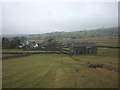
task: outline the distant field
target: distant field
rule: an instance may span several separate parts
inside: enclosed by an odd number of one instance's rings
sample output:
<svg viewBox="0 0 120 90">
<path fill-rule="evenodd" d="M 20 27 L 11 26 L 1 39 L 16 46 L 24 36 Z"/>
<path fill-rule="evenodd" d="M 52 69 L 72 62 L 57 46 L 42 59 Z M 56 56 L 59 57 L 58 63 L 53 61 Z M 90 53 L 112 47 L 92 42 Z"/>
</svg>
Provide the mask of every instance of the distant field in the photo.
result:
<svg viewBox="0 0 120 90">
<path fill-rule="evenodd" d="M 119 43 L 120 43 L 118 40 L 119 39 L 116 39 L 114 40 L 108 37 L 98 37 L 94 38 L 88 38 L 76 39 L 72 41 L 79 42 L 87 42 L 85 41 L 90 42 L 94 42 L 98 45 L 107 46 L 114 46 L 115 47 L 116 46 L 117 48 L 118 44 Z M 114 38 L 116 38 L 115 36 Z"/>
<path fill-rule="evenodd" d="M 98 48 L 98 55 L 107 56 L 116 56 L 114 57 L 118 56 L 119 52 L 118 53 L 119 49 L 117 48 Z"/>
<path fill-rule="evenodd" d="M 41 55 L 33 55 L 19 58 L 9 59 L 3 60 L 2 65 L 3 71 L 3 75 L 2 80 L 3 78 L 3 88 L 11 88 L 15 87 L 20 88 L 20 87 L 27 88 L 114 88 L 118 87 L 118 72 L 114 71 L 118 65 L 118 57 L 113 55 L 114 57 L 106 55 L 107 56 L 95 55 L 74 55 L 71 57 L 61 54 L 45 54 Z M 108 65 L 114 67 L 112 71 L 106 69 L 100 68 L 90 68 L 88 63 L 89 61 L 92 63 L 103 63 L 106 65 Z"/>
<path fill-rule="evenodd" d="M 120 41 L 118 41 L 118 38 L 116 37 L 112 37 L 117 39 L 112 39 L 109 37 L 96 37 L 94 38 L 88 38 L 74 39 L 73 39 L 69 41 L 72 42 L 72 41 L 79 42 L 87 42 L 85 41 L 90 42 L 94 42 L 98 45 L 107 46 L 113 46 L 117 47 L 118 45 L 118 43 L 120 43 Z M 42 40 L 30 40 L 30 42 L 34 41 L 38 43 L 40 43 L 44 41 Z M 60 41 L 64 44 L 68 41 L 70 40 L 63 40 L 62 40 Z"/>
</svg>

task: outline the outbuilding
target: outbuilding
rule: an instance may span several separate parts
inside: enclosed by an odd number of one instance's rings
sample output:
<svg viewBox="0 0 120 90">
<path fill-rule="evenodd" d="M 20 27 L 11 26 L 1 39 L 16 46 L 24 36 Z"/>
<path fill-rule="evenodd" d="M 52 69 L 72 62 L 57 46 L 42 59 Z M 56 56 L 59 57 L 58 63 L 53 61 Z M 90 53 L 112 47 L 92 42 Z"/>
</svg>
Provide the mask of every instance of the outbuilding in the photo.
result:
<svg viewBox="0 0 120 90">
<path fill-rule="evenodd" d="M 70 47 L 69 48 L 69 52 L 73 54 L 85 54 L 92 53 L 96 54 L 98 50 L 96 43 L 93 43 L 86 42 L 82 43 L 72 43 Z"/>
</svg>

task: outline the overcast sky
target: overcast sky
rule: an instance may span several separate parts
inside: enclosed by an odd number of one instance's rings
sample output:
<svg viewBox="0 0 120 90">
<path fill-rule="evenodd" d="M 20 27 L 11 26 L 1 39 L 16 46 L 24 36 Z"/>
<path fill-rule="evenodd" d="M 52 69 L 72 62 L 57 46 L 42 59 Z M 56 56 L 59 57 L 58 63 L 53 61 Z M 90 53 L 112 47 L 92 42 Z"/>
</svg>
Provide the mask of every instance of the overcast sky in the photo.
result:
<svg viewBox="0 0 120 90">
<path fill-rule="evenodd" d="M 118 25 L 118 3 L 116 2 L 100 2 L 96 3 L 88 2 L 79 2 L 75 3 L 71 2 L 49 3 L 34 3 L 26 2 L 16 3 L 10 2 L 12 3 L 3 3 L 2 6 L 2 30 L 3 34 L 37 34 L 50 32 L 55 31 L 74 31 L 92 29 L 96 28 L 109 27 L 113 27 Z"/>
</svg>

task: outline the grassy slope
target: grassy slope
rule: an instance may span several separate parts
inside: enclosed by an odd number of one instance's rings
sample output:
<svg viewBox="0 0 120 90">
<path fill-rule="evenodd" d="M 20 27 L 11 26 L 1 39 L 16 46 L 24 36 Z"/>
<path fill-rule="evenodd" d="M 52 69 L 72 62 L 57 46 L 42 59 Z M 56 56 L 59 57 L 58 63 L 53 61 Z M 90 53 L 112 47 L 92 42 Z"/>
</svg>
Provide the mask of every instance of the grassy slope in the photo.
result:
<svg viewBox="0 0 120 90">
<path fill-rule="evenodd" d="M 96 63 L 102 63 L 106 65 L 115 66 L 113 67 L 118 67 L 118 49 L 99 48 L 98 51 L 98 55 L 73 55 L 71 59 L 69 56 L 54 54 L 49 54 L 35 55 L 24 57 L 11 59 L 7 59 L 3 61 L 3 87 L 34 87 L 39 88 L 46 87 L 59 87 L 72 88 L 78 87 L 82 88 L 99 87 L 104 87 L 102 88 L 109 87 L 118 87 L 118 73 L 116 72 L 98 68 L 94 69 L 95 68 L 89 68 L 88 65 L 88 61 Z M 83 41 L 87 40 L 90 42 L 95 42 L 99 45 L 114 46 L 118 46 L 118 42 L 115 40 L 109 40 L 109 39 L 105 37 L 106 38 L 89 38 L 77 40 L 75 41 Z M 2 50 L 5 52 L 25 52 L 27 51 L 19 50 Z M 79 60 L 77 61 L 76 62 L 73 58 Z M 76 69 L 80 70 L 78 71 L 80 72 L 76 72 Z"/>
<path fill-rule="evenodd" d="M 118 45 L 118 41 L 120 43 L 118 40 L 119 39 L 114 40 L 108 37 L 98 37 L 94 38 L 89 38 L 75 39 L 71 41 L 80 42 L 86 42 L 84 41 L 90 42 L 94 42 L 98 45 L 106 46 L 110 46 L 117 47 Z M 115 36 L 115 38 L 116 38 L 116 37 Z"/>
<path fill-rule="evenodd" d="M 92 30 L 88 30 L 78 31 L 80 30 L 77 31 L 74 29 L 76 31 L 72 32 L 55 32 L 42 34 L 38 34 L 28 35 L 27 37 L 28 39 L 32 39 L 33 41 L 33 39 L 38 40 L 42 38 L 46 38 L 53 37 L 60 38 L 58 39 L 64 38 L 79 37 L 85 38 L 96 37 L 112 36 L 117 36 L 118 34 L 118 28 L 116 27 L 112 27 L 114 28 L 104 28 L 98 29 L 94 30 L 96 29 Z"/>
<path fill-rule="evenodd" d="M 99 62 L 107 64 L 112 61 L 113 63 L 111 64 L 116 65 L 117 65 L 118 60 L 116 55 L 112 59 L 111 56 L 104 56 L 98 55 L 100 56 L 90 55 L 86 55 L 72 56 L 78 59 L 80 61 L 76 61 L 68 56 L 59 54 L 45 54 L 41 55 L 35 55 L 24 57 L 12 59 L 9 59 L 3 60 L 2 64 L 3 66 L 3 87 L 18 87 L 35 88 L 33 87 L 40 88 L 52 88 L 50 87 L 57 88 L 78 88 L 76 87 L 84 88 L 88 88 L 97 87 L 97 88 L 101 87 L 105 88 L 106 87 L 118 87 L 118 73 L 116 72 L 98 68 L 95 69 L 91 68 L 88 67 L 88 62 L 89 60 L 93 62 Z M 76 72 L 76 70 L 77 69 L 80 71 Z"/>
</svg>

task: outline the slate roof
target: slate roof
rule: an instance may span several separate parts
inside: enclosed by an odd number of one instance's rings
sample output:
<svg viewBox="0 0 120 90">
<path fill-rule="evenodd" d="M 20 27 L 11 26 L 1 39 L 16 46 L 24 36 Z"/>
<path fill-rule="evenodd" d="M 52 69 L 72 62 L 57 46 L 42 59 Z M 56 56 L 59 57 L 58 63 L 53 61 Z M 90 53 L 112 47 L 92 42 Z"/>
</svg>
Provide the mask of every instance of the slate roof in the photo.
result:
<svg viewBox="0 0 120 90">
<path fill-rule="evenodd" d="M 81 47 L 86 46 L 84 47 L 89 48 L 93 46 L 97 46 L 96 43 L 76 43 L 72 44 L 72 47 Z"/>
</svg>

